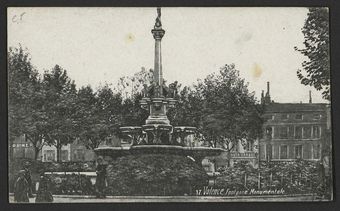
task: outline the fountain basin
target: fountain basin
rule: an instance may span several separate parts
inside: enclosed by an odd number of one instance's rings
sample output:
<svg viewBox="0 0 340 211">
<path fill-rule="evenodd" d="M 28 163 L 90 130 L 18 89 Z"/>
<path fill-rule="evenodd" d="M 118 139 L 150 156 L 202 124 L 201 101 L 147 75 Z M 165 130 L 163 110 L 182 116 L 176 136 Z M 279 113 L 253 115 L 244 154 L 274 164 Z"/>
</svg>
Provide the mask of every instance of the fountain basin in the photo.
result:
<svg viewBox="0 0 340 211">
<path fill-rule="evenodd" d="M 105 160 L 109 160 L 114 159 L 118 157 L 129 155 L 144 154 L 171 154 L 185 156 L 189 156 L 199 163 L 206 157 L 211 156 L 217 156 L 226 150 L 220 148 L 200 147 L 187 147 L 171 145 L 134 145 L 136 146 L 124 147 L 113 147 L 107 146 L 99 147 L 95 149 L 95 153 L 99 156 L 103 156 Z"/>
</svg>

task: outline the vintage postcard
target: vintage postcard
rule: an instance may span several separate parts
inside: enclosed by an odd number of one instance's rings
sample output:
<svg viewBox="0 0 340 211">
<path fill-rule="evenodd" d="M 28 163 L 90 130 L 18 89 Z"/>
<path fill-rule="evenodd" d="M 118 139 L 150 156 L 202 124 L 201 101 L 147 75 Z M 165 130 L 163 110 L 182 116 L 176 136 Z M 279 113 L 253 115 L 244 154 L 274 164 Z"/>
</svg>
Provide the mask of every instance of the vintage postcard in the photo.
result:
<svg viewBox="0 0 340 211">
<path fill-rule="evenodd" d="M 333 200 L 333 186 L 329 32 L 329 9 L 319 7 L 157 7 L 128 7 L 9 7 L 7 11 L 8 35 L 8 129 L 9 203 L 84 203 L 147 202 L 275 202 L 289 201 L 309 202 Z"/>
</svg>

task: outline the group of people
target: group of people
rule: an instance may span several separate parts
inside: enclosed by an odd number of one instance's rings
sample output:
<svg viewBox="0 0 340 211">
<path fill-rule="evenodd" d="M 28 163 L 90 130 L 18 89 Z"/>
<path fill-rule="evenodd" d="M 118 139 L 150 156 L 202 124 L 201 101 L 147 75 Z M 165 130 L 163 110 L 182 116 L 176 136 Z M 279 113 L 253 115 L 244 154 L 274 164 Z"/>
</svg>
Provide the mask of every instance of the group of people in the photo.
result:
<svg viewBox="0 0 340 211">
<path fill-rule="evenodd" d="M 18 172 L 18 177 L 14 184 L 14 201 L 20 203 L 29 203 L 29 199 L 34 197 L 32 193 L 32 180 L 31 171 L 29 170 L 30 164 L 29 162 L 24 162 L 23 169 Z M 51 189 L 51 180 L 47 177 L 43 171 L 40 175 L 39 186 L 36 195 L 35 202 L 42 203 L 50 203 L 54 201 Z M 104 162 L 103 158 L 99 157 L 97 160 L 96 175 L 97 173 L 95 188 L 96 186 L 96 198 L 106 198 L 105 192 L 106 186 L 106 166 Z"/>
<path fill-rule="evenodd" d="M 29 162 L 25 162 L 23 168 L 23 169 L 18 172 L 18 177 L 14 184 L 14 201 L 20 203 L 27 203 L 29 202 L 29 198 L 33 198 L 34 197 L 32 193 L 32 182 L 31 173 L 29 169 L 30 164 Z M 50 182 L 48 178 L 46 177 L 44 173 L 41 173 L 40 177 L 39 186 L 38 188 L 36 197 L 35 202 L 41 202 L 39 203 L 48 202 L 53 202 L 53 196 L 50 190 Z"/>
</svg>

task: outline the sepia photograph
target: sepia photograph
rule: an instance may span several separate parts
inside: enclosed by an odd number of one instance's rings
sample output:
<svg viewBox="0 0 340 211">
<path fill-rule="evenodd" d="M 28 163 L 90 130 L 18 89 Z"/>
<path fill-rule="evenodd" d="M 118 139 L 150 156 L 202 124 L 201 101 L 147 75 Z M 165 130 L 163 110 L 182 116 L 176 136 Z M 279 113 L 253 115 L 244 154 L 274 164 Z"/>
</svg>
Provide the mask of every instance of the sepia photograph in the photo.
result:
<svg viewBox="0 0 340 211">
<path fill-rule="evenodd" d="M 329 38 L 329 8 L 325 7 L 7 7 L 8 163 L 8 203 L 120 203 L 155 202 L 333 202 L 333 165 L 330 45 Z"/>
</svg>

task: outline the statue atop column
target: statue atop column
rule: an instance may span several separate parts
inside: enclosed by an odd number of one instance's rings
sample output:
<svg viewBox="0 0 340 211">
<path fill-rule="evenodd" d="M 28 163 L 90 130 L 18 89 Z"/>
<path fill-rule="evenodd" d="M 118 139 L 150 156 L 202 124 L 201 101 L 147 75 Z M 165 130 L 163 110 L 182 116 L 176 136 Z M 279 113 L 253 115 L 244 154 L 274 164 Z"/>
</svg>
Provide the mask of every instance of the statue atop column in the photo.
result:
<svg viewBox="0 0 340 211">
<path fill-rule="evenodd" d="M 157 9 L 157 15 L 159 16 L 157 16 L 155 24 L 154 29 L 160 29 L 162 27 L 161 20 L 161 9 L 159 6 Z"/>
<path fill-rule="evenodd" d="M 162 28 L 161 17 L 161 9 L 159 6 L 157 9 L 157 15 L 154 27 L 155 28 L 151 30 L 153 35 L 156 40 L 161 40 L 165 32 Z"/>
</svg>

